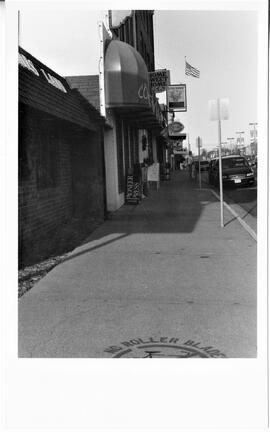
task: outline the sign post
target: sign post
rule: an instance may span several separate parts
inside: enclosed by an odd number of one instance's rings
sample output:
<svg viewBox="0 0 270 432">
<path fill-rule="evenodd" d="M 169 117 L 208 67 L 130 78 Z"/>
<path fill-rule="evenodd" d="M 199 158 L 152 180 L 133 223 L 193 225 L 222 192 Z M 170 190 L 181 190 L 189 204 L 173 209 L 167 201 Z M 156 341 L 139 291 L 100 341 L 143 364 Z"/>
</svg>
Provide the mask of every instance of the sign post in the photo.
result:
<svg viewBox="0 0 270 432">
<path fill-rule="evenodd" d="M 221 100 L 217 99 L 219 117 L 218 120 L 218 129 L 219 149 L 219 177 L 220 197 L 220 201 L 221 221 L 221 227 L 224 227 L 223 208 L 223 190 L 222 171 L 222 159 L 221 140 L 221 128 L 220 109 L 220 101 Z"/>
<path fill-rule="evenodd" d="M 200 160 L 200 149 L 202 146 L 202 140 L 198 135 L 197 139 L 198 153 L 198 166 L 199 182 L 199 187 L 201 190 L 201 177 Z"/>
<path fill-rule="evenodd" d="M 221 120 L 225 120 L 229 118 L 228 109 L 228 99 L 221 99 L 217 98 L 219 99 L 209 101 L 210 115 L 210 120 L 218 120 L 218 130 L 219 152 L 219 177 L 220 199 L 220 211 L 221 223 L 221 227 L 224 227 L 223 206 L 223 190 L 222 173 L 222 169 L 221 146 Z"/>
</svg>

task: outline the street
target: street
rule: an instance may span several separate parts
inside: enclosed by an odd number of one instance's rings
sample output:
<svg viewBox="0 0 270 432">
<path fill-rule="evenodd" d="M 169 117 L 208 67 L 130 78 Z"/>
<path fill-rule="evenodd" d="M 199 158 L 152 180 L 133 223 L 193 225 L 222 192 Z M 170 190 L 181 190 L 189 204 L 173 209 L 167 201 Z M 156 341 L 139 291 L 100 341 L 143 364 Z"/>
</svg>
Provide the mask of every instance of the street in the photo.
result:
<svg viewBox="0 0 270 432">
<path fill-rule="evenodd" d="M 257 218 L 257 187 L 255 186 L 253 187 L 242 188 L 230 189 L 225 189 L 224 192 L 225 196 L 229 198 L 235 203 L 239 204 L 246 212 L 255 218 Z"/>
<path fill-rule="evenodd" d="M 254 186 L 244 187 L 223 187 L 223 193 L 224 199 L 238 214 L 256 233 L 257 231 L 257 176 L 255 172 L 256 180 Z M 208 183 L 208 173 L 203 171 L 202 176 L 202 184 L 204 188 L 206 186 L 211 187 Z M 211 186 L 219 195 L 219 189 L 211 185 Z"/>
</svg>

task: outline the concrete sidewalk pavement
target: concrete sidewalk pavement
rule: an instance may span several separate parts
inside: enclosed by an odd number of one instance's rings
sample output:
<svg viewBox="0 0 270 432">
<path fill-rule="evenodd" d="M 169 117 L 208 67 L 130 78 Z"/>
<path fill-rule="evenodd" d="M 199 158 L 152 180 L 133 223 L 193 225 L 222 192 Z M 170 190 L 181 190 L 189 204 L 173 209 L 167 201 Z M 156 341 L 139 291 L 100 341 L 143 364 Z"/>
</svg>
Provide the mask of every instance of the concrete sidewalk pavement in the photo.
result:
<svg viewBox="0 0 270 432">
<path fill-rule="evenodd" d="M 171 181 L 163 182 L 159 191 L 151 190 L 149 197 L 137 206 L 125 205 L 116 212 L 95 231 L 83 245 L 74 250 L 66 260 L 55 268 L 19 300 L 19 357 L 88 357 L 92 358 L 117 357 L 222 357 L 239 358 L 256 357 L 256 242 L 225 207 L 224 212 L 225 227 L 220 229 L 220 204 L 208 189 L 199 190 L 197 183 L 190 179 L 186 171 L 174 172 Z"/>
</svg>

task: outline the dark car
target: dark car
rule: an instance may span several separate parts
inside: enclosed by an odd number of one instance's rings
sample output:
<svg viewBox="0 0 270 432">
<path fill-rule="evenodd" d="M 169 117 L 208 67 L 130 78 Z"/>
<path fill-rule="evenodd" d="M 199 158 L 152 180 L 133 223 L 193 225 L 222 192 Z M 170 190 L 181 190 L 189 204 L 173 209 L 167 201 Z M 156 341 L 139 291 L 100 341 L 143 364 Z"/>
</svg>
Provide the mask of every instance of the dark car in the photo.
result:
<svg viewBox="0 0 270 432">
<path fill-rule="evenodd" d="M 246 156 L 246 158 L 250 166 L 255 166 L 256 164 L 255 156 Z"/>
<path fill-rule="evenodd" d="M 234 185 L 238 186 L 243 185 L 252 185 L 255 180 L 253 171 L 245 157 L 236 155 L 232 155 L 230 156 L 222 157 L 222 180 L 224 185 Z M 219 158 L 212 161 L 209 171 L 209 184 L 219 185 Z"/>
<path fill-rule="evenodd" d="M 209 161 L 205 160 L 201 160 L 200 163 L 200 171 L 207 171 L 209 168 Z M 199 170 L 199 162 L 197 159 L 195 162 L 194 160 L 195 168 L 198 172 Z"/>
</svg>

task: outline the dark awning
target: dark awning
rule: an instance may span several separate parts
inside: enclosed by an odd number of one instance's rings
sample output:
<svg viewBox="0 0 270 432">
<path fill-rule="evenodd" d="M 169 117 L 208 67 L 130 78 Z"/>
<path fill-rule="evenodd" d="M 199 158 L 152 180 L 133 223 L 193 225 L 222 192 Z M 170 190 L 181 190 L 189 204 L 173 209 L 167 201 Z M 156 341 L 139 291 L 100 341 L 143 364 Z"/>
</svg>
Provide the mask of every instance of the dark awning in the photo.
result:
<svg viewBox="0 0 270 432">
<path fill-rule="evenodd" d="M 141 55 L 129 44 L 116 40 L 112 40 L 108 45 L 105 56 L 105 86 L 106 108 L 126 108 L 133 109 L 147 107 L 151 108 L 150 99 L 149 86 L 148 69 Z"/>
</svg>

